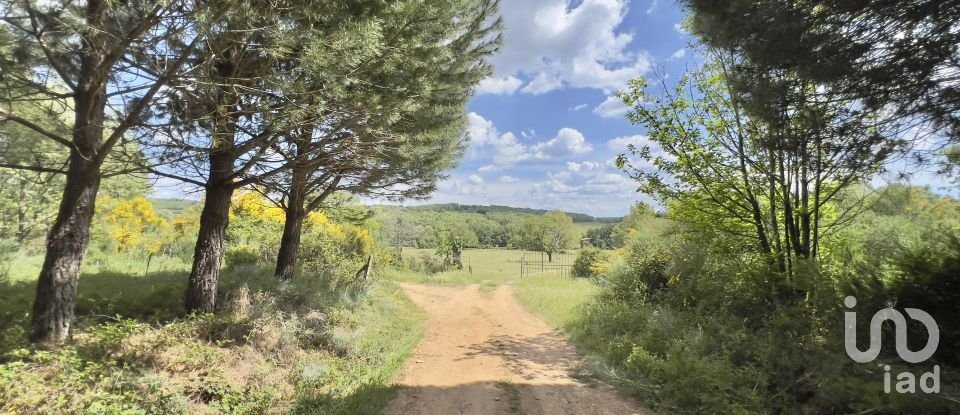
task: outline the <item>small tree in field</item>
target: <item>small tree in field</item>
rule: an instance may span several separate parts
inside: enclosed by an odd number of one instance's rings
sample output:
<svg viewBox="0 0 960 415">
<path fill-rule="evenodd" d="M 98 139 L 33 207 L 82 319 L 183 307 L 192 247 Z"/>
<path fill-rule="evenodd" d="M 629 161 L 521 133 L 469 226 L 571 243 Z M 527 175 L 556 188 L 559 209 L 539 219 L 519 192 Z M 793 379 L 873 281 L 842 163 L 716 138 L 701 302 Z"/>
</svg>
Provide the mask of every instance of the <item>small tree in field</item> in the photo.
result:
<svg viewBox="0 0 960 415">
<path fill-rule="evenodd" d="M 545 214 L 541 217 L 530 218 L 525 222 L 521 232 L 522 245 L 527 249 L 547 254 L 549 262 L 552 262 L 552 255 L 569 247 L 571 243 L 575 238 L 575 229 L 573 219 L 564 212 L 553 211 Z"/>
</svg>

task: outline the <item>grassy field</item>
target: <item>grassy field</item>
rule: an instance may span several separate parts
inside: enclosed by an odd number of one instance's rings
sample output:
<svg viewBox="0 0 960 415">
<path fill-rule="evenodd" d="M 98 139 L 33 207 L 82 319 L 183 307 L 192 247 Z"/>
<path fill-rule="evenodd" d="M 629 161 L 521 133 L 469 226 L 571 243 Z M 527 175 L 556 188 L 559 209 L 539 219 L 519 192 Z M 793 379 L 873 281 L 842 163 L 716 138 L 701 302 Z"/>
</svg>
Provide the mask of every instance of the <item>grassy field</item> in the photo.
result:
<svg viewBox="0 0 960 415">
<path fill-rule="evenodd" d="M 484 289 L 489 290 L 507 282 L 513 284 L 518 301 L 531 312 L 539 316 L 556 328 L 563 329 L 576 317 L 579 307 L 590 299 L 597 291 L 598 287 L 593 282 L 562 276 L 556 271 L 538 273 L 520 278 L 520 259 L 525 256 L 539 260 L 541 253 L 528 251 L 499 249 L 467 249 L 461 254 L 465 269 L 458 271 L 450 271 L 432 275 L 407 271 L 391 271 L 387 278 L 398 281 L 444 285 L 459 285 L 480 284 Z M 435 250 L 406 248 L 403 256 L 433 255 Z M 576 255 L 576 250 L 566 253 L 571 257 Z"/>
<path fill-rule="evenodd" d="M 10 278 L 0 282 L 0 413 L 47 413 L 70 414 L 103 413 L 227 413 L 236 414 L 281 413 L 328 414 L 378 413 L 394 395 L 393 379 L 423 335 L 423 313 L 391 281 L 376 281 L 367 290 L 327 290 L 324 281 L 305 275 L 289 286 L 277 284 L 270 269 L 251 265 L 226 269 L 221 279 L 225 312 L 206 316 L 186 316 L 182 311 L 188 264 L 171 258 L 152 261 L 151 271 L 145 273 L 145 262 L 127 256 L 116 255 L 98 259 L 90 258 L 80 279 L 74 342 L 59 349 L 46 351 L 27 348 L 25 334 L 40 258 L 25 255 L 14 262 Z M 244 314 L 236 314 L 237 303 L 247 303 Z M 250 296 L 241 297 L 242 287 L 248 287 Z"/>
<path fill-rule="evenodd" d="M 548 273 L 520 278 L 519 259 L 525 255 L 539 258 L 539 253 L 490 249 L 465 251 L 463 258 L 467 270 L 428 275 L 393 270 L 364 292 L 328 292 L 317 279 L 301 278 L 291 287 L 278 286 L 269 270 L 252 265 L 226 269 L 221 284 L 227 311 L 241 286 L 249 287 L 250 309 L 242 317 L 225 313 L 199 318 L 182 314 L 188 263 L 172 258 L 153 259 L 149 272 L 144 261 L 127 255 L 88 256 L 79 286 L 75 343 L 55 351 L 25 349 L 25 329 L 41 257 L 19 256 L 0 292 L 0 412 L 83 413 L 159 412 L 168 413 L 253 413 L 276 412 L 330 414 L 378 413 L 395 394 L 394 377 L 423 336 L 423 314 L 390 280 L 451 285 L 481 284 L 490 290 L 510 281 L 521 304 L 556 328 L 563 329 L 576 317 L 579 307 L 597 292 L 594 283 Z M 433 250 L 407 250 L 404 255 L 433 255 Z"/>
</svg>

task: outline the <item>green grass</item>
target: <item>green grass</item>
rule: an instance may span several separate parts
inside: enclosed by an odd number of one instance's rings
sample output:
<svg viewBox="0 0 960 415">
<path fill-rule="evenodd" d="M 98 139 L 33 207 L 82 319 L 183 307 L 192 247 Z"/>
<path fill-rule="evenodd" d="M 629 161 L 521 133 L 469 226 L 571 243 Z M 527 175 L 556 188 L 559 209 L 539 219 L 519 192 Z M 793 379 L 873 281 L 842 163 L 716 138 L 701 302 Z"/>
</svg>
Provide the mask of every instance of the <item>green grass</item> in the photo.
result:
<svg viewBox="0 0 960 415">
<path fill-rule="evenodd" d="M 344 311 L 341 329 L 334 333 L 351 349 L 350 358 L 329 355 L 320 364 L 330 368 L 326 384 L 316 390 L 318 394 L 301 396 L 294 412 L 318 414 L 334 414 L 379 413 L 395 395 L 396 389 L 393 385 L 393 380 L 423 336 L 422 320 L 426 317 L 423 311 L 410 301 L 399 288 L 388 282 L 375 285 L 367 294 L 361 306 L 353 310 Z"/>
<path fill-rule="evenodd" d="M 518 300 L 527 310 L 543 319 L 553 327 L 565 330 L 579 315 L 582 306 L 595 296 L 599 292 L 599 288 L 594 282 L 582 279 L 550 277 L 534 277 L 521 280 L 515 284 L 515 294 Z"/>
<path fill-rule="evenodd" d="M 150 273 L 144 273 L 142 260 L 115 254 L 95 263 L 87 263 L 79 285 L 74 342 L 49 351 L 33 349 L 24 341 L 40 258 L 25 257 L 16 262 L 14 277 L 0 282 L 0 413 L 174 413 L 283 413 L 328 414 L 378 413 L 394 396 L 393 379 L 422 337 L 424 314 L 390 281 L 375 281 L 365 290 L 347 287 L 331 292 L 322 278 L 306 274 L 291 285 L 278 285 L 268 267 L 240 266 L 224 270 L 221 282 L 221 303 L 226 311 L 215 315 L 188 316 L 183 313 L 183 297 L 187 276 L 186 263 L 172 259 L 152 261 Z M 241 317 L 227 311 L 240 286 L 249 287 L 249 311 Z"/>
<path fill-rule="evenodd" d="M 541 254 L 537 252 L 500 249 L 466 249 L 462 256 L 465 270 L 444 272 L 432 275 L 415 272 L 398 270 L 390 271 L 387 278 L 397 281 L 441 285 L 463 286 L 473 284 L 481 284 L 482 289 L 489 291 L 509 281 L 514 285 L 516 298 L 530 312 L 542 318 L 553 327 L 563 330 L 578 314 L 578 309 L 598 292 L 598 287 L 592 282 L 559 275 L 555 272 L 521 278 L 519 260 L 523 257 L 539 259 Z M 404 255 L 433 255 L 435 250 L 404 248 Z M 575 255 L 575 249 L 568 254 Z M 472 266 L 473 273 L 468 272 Z"/>
</svg>

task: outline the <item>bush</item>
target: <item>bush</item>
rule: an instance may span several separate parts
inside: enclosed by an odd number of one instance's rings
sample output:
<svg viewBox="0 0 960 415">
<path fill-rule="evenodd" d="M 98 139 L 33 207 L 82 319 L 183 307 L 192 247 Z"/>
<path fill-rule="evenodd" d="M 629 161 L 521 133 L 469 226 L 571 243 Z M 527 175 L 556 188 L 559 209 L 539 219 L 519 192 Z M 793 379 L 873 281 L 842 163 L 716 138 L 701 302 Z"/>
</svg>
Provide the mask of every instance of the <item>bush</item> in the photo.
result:
<svg viewBox="0 0 960 415">
<path fill-rule="evenodd" d="M 226 263 L 228 267 L 234 267 L 242 265 L 250 265 L 258 263 L 260 255 L 259 251 L 256 247 L 247 245 L 238 246 L 227 248 L 225 255 Z"/>
<path fill-rule="evenodd" d="M 960 237 L 950 234 L 946 231 L 929 237 L 926 243 L 911 247 L 895 259 L 897 275 L 889 285 L 890 295 L 896 299 L 896 309 L 917 308 L 935 316 L 960 316 Z M 941 318 L 936 320 L 941 332 L 940 345 L 934 359 L 952 365 L 960 365 L 960 320 L 953 318 Z M 925 330 L 916 330 L 910 333 L 909 339 L 917 344 L 911 346 L 912 351 L 921 348 L 926 342 Z M 915 325 L 911 325 L 911 329 L 920 329 Z"/>
<path fill-rule="evenodd" d="M 449 266 L 441 256 L 424 253 L 418 254 L 420 255 L 404 257 L 404 263 L 407 268 L 412 271 L 429 275 L 437 274 L 448 270 Z"/>
<path fill-rule="evenodd" d="M 0 239 L 0 283 L 9 279 L 9 273 L 18 250 L 17 244 L 12 240 Z"/>
<path fill-rule="evenodd" d="M 576 278 L 595 278 L 604 273 L 603 263 L 608 259 L 608 253 L 599 249 L 589 248 L 580 251 L 572 266 L 571 271 L 572 276 Z"/>
<path fill-rule="evenodd" d="M 908 370 L 896 359 L 881 358 L 878 364 L 864 365 L 853 362 L 846 354 L 843 341 L 842 300 L 848 290 L 840 276 L 818 271 L 813 264 L 794 263 L 796 271 L 791 280 L 773 271 L 768 263 L 747 251 L 740 253 L 726 243 L 699 238 L 635 239 L 610 264 L 602 279 L 604 287 L 571 329 L 573 339 L 585 349 L 601 355 L 624 386 L 648 404 L 669 414 L 727 413 L 835 414 L 868 412 L 885 414 L 950 413 L 946 402 L 924 394 L 883 394 L 883 364 L 891 364 L 898 371 Z M 864 297 L 864 304 L 882 304 L 895 299 L 883 293 L 900 296 L 898 306 L 926 307 L 940 315 L 956 315 L 956 263 L 959 244 L 949 248 L 945 246 L 917 253 L 901 266 L 902 274 L 911 278 Z M 954 325 L 941 323 L 941 352 L 956 350 Z M 941 364 L 948 364 L 953 355 L 938 353 Z M 915 292 L 922 287 L 935 292 Z M 913 351 L 923 345 L 911 345 Z"/>
</svg>

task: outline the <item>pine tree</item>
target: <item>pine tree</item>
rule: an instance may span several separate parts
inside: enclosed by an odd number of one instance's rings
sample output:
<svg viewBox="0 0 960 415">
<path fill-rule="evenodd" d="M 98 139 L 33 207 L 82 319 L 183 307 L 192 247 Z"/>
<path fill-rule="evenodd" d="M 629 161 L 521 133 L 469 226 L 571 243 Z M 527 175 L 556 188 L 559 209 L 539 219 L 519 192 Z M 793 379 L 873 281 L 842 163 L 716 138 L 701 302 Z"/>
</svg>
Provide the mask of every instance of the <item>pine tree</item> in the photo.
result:
<svg viewBox="0 0 960 415">
<path fill-rule="evenodd" d="M 89 231 L 105 162 L 143 119 L 147 108 L 155 103 L 156 94 L 180 73 L 184 58 L 168 55 L 170 47 L 190 31 L 190 23 L 186 16 L 200 13 L 199 6 L 176 1 L 159 3 L 144 1 L 115 2 L 99 0 L 81 2 L 36 2 L 5 1 L 0 4 L 4 49 L 12 52 L 4 55 L 0 62 L 4 92 L 0 109 L 0 119 L 31 130 L 69 152 L 68 161 L 63 169 L 66 177 L 59 209 L 47 238 L 47 251 L 38 282 L 36 299 L 33 307 L 31 340 L 42 342 L 58 342 L 70 335 L 81 263 L 89 241 Z M 50 112 L 72 110 L 73 118 L 63 131 L 46 127 Z M 24 111 L 23 103 L 28 103 L 44 111 Z M 9 167 L 37 170 L 37 165 L 13 166 Z"/>
</svg>

